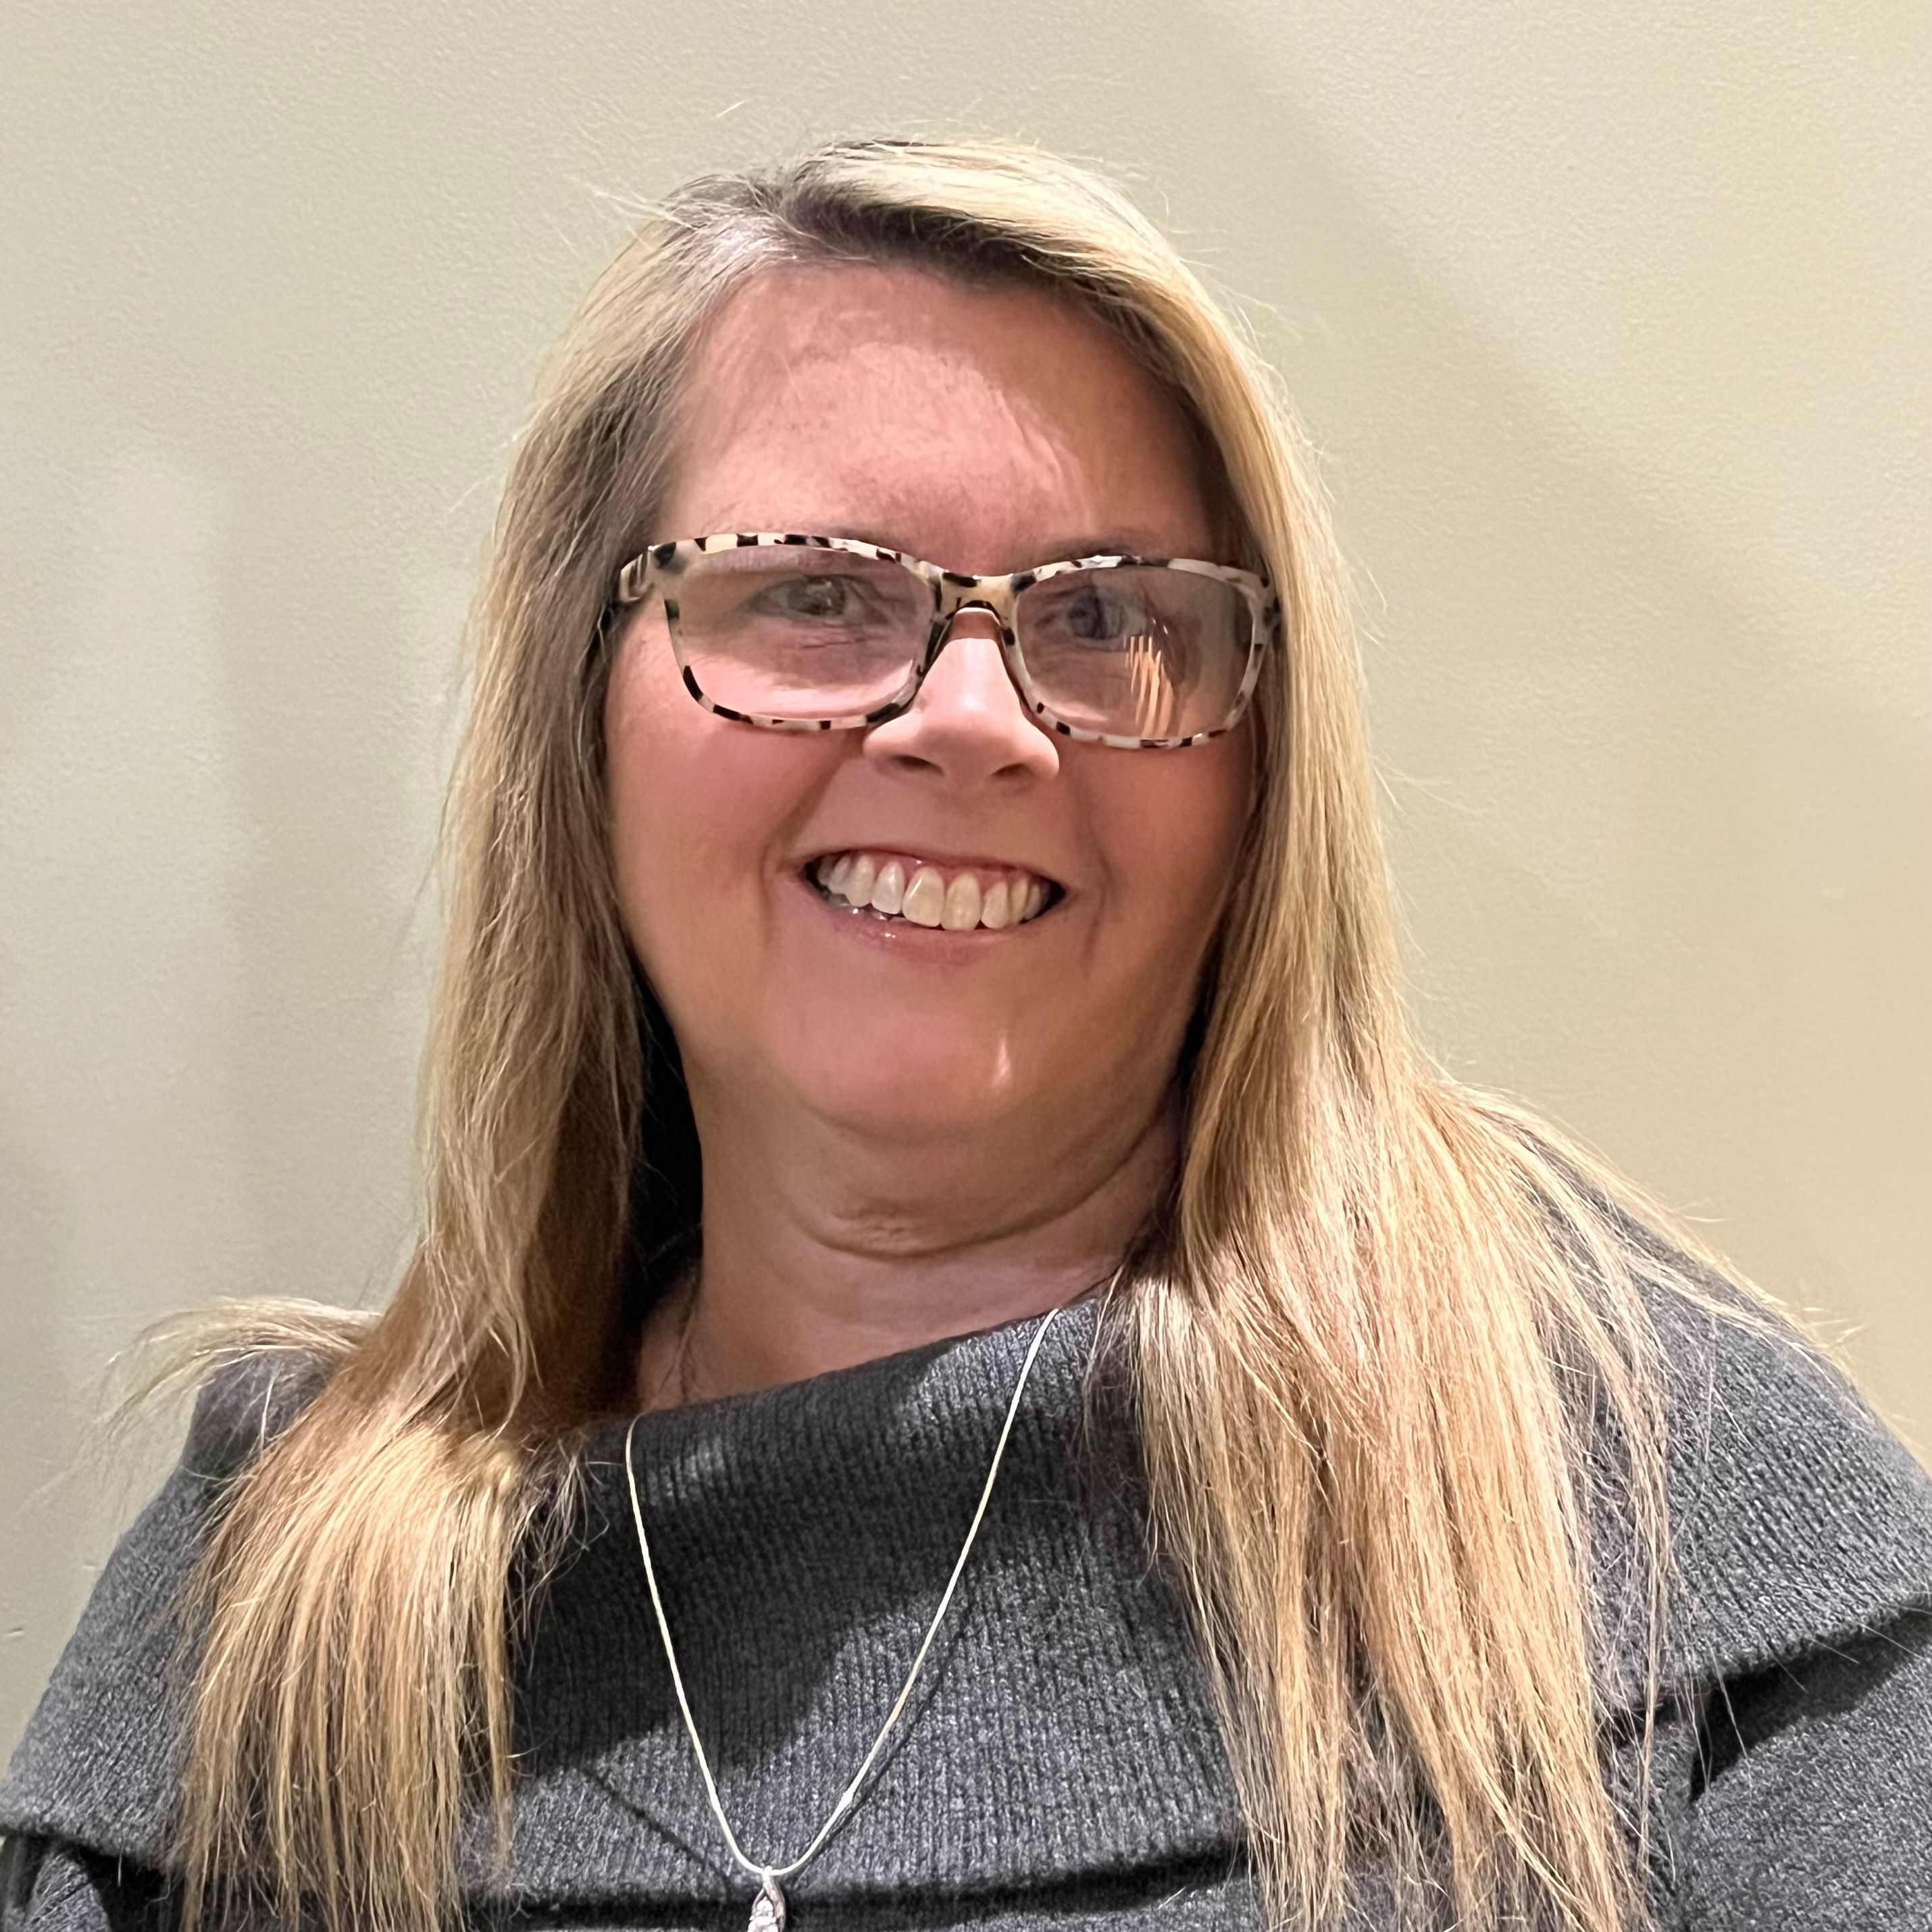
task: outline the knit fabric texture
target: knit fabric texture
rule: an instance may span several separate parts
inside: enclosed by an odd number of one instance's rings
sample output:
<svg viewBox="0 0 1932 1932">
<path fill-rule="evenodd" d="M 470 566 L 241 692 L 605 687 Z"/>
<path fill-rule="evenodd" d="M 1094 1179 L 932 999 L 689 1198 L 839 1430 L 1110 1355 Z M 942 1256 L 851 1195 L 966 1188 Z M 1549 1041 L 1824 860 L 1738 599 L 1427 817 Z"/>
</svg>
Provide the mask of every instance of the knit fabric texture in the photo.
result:
<svg viewBox="0 0 1932 1932">
<path fill-rule="evenodd" d="M 1174 1593 L 1150 1556 L 1127 1405 L 1088 1373 L 1096 1325 L 1086 1308 L 1064 1315 L 1046 1340 L 977 1547 L 903 1720 L 849 1820 L 787 1889 L 794 1928 L 1253 1928 L 1262 1922 L 1232 1781 L 1198 1654 Z M 1648 1806 L 1650 1898 L 1659 1925 L 1720 1931 L 1932 1928 L 1932 1480 L 1837 1375 L 1798 1346 L 1676 1305 L 1660 1318 L 1672 1364 L 1670 1489 L 1680 1575 Z M 788 1861 L 825 1820 L 886 1716 L 958 1552 L 1032 1328 L 1021 1324 L 776 1390 L 641 1418 L 635 1465 L 668 1616 L 726 1813 L 753 1858 Z M 592 1430 L 563 1561 L 531 1599 L 516 1666 L 520 1777 L 507 1867 L 491 1868 L 479 1816 L 466 1849 L 466 1894 L 478 1924 L 654 1928 L 743 1927 L 754 1888 L 730 1861 L 710 1812 L 673 1696 L 630 1516 L 621 1421 Z M 0 1789 L 0 1932 L 74 1932 L 164 1925 L 181 1724 L 175 1601 L 225 1484 L 313 1391 L 314 1372 L 282 1356 L 243 1364 L 205 1390 L 180 1467 L 112 1558 Z M 1600 1664 L 1610 1788 L 1638 1790 L 1630 1711 L 1642 1680 L 1642 1643 L 1606 1604 Z M 1388 1894 L 1366 1869 L 1351 1923 L 1389 1924 Z M 1610 1576 L 1621 1528 L 1613 1508 L 1597 1530 Z"/>
</svg>

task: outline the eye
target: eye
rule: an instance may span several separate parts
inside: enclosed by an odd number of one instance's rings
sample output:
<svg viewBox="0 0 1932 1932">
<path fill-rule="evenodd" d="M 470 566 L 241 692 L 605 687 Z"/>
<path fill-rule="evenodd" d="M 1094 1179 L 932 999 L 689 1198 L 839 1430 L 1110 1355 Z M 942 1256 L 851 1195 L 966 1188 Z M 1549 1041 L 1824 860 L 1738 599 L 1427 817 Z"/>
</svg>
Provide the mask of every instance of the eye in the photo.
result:
<svg viewBox="0 0 1932 1932">
<path fill-rule="evenodd" d="M 1116 646 L 1132 638 L 1165 628 L 1140 596 L 1121 593 L 1113 586 L 1100 583 L 1097 574 L 1067 587 L 1037 615 L 1042 626 L 1069 643 Z"/>
<path fill-rule="evenodd" d="M 754 601 L 754 607 L 775 615 L 833 621 L 852 616 L 860 608 L 862 602 L 858 586 L 850 576 L 832 574 L 805 575 L 790 575 L 766 587 Z"/>
</svg>

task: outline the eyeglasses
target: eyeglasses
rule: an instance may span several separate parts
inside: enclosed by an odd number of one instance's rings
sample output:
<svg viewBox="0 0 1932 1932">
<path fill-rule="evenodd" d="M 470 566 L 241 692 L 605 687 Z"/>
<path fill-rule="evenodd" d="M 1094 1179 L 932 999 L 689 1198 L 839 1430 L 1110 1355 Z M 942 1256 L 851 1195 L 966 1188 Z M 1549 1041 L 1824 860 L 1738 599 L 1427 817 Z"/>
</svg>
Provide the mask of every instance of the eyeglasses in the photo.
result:
<svg viewBox="0 0 1932 1932">
<path fill-rule="evenodd" d="M 1047 727 L 1068 737 L 1129 748 L 1174 748 L 1230 730 L 1240 719 L 1258 680 L 1264 649 L 1280 632 L 1280 604 L 1264 578 L 1239 568 L 1192 560 L 1101 555 L 1053 562 L 1004 576 L 965 574 L 853 538 L 790 534 L 723 534 L 657 544 L 622 567 L 614 603 L 629 608 L 658 592 L 686 688 L 707 710 L 737 722 L 776 729 L 820 730 L 872 726 L 908 711 L 962 610 L 987 610 L 998 622 L 1004 662 L 1027 708 Z"/>
</svg>

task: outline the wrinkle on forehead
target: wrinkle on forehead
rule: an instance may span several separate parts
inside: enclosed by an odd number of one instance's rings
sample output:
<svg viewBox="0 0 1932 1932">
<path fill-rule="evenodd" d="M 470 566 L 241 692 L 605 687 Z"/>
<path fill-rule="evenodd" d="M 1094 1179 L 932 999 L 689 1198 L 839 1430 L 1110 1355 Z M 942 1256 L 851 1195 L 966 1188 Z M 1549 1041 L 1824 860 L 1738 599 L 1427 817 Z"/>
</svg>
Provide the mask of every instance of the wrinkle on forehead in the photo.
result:
<svg viewBox="0 0 1932 1932">
<path fill-rule="evenodd" d="M 1117 531 L 1142 532 L 1140 546 L 1200 555 L 1211 538 L 1191 424 L 1178 404 L 1106 328 L 1069 300 L 1030 288 L 961 284 L 922 269 L 865 265 L 787 268 L 764 272 L 728 300 L 694 359 L 683 398 L 663 535 L 693 536 L 733 529 L 794 529 L 866 536 L 930 556 L 935 538 L 952 550 L 932 560 L 976 572 L 1019 568 L 1060 554 L 1053 541 Z"/>
</svg>

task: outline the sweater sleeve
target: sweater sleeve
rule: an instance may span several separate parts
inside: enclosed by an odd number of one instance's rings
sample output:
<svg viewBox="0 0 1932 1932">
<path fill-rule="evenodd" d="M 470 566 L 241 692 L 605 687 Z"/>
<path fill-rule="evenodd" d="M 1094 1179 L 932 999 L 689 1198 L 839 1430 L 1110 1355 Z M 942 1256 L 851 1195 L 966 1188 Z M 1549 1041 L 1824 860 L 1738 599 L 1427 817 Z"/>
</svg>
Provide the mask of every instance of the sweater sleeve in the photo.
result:
<svg viewBox="0 0 1932 1932">
<path fill-rule="evenodd" d="M 1713 1691 L 1704 1712 L 1700 1751 L 1677 1874 L 1682 1924 L 1690 1932 L 1872 1932 L 1874 1928 L 1932 1928 L 1932 1609 L 1910 1609 L 1850 1640 L 1820 1646 Z"/>
<path fill-rule="evenodd" d="M 0 1932 L 161 1932 L 169 1920 L 164 1888 L 154 1873 L 125 1861 L 92 1853 L 59 1841 L 14 1835 L 0 1841 Z"/>
<path fill-rule="evenodd" d="M 318 1365 L 284 1352 L 254 1355 L 218 1373 L 202 1388 L 180 1464 L 110 1556 L 50 1682 L 0 1781 L 0 1932 L 78 1932 L 78 1928 L 140 1926 L 160 1890 L 152 1876 L 168 1865 L 191 1644 L 178 1621 L 183 1592 L 232 1479 L 320 1386 Z"/>
</svg>

